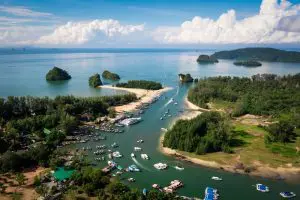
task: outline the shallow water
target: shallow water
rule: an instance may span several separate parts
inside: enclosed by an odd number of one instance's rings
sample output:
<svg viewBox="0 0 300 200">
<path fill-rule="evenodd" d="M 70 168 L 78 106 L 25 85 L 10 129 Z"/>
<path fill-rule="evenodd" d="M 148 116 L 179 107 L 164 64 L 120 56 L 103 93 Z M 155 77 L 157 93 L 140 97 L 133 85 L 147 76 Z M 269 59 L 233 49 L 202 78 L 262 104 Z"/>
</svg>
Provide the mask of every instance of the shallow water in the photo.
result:
<svg viewBox="0 0 300 200">
<path fill-rule="evenodd" d="M 136 164 L 142 169 L 142 173 L 128 173 L 121 176 L 126 178 L 133 177 L 138 181 L 130 185 L 140 188 L 150 188 L 153 183 L 157 183 L 162 186 L 167 185 L 171 180 L 178 179 L 184 181 L 185 187 L 178 191 L 180 195 L 202 197 L 206 186 L 216 187 L 220 192 L 222 199 L 243 199 L 247 200 L 260 199 L 280 199 L 279 192 L 284 191 L 293 191 L 300 195 L 300 183 L 287 183 L 283 181 L 268 180 L 261 178 L 229 173 L 221 171 L 198 166 L 190 163 L 182 162 L 161 154 L 158 149 L 158 144 L 162 126 L 166 129 L 184 108 L 183 102 L 190 85 L 179 85 L 177 77 L 177 73 L 190 73 L 194 77 L 203 77 L 220 75 L 239 76 L 249 76 L 259 73 L 293 74 L 300 72 L 299 64 L 265 63 L 259 68 L 247 68 L 234 66 L 231 61 L 221 60 L 217 65 L 198 65 L 195 61 L 200 52 L 180 52 L 169 51 L 151 52 L 122 52 L 116 53 L 112 52 L 108 53 L 95 52 L 85 53 L 58 53 L 6 54 L 0 55 L 0 96 L 18 95 L 51 96 L 72 94 L 79 96 L 89 96 L 118 94 L 121 92 L 107 89 L 95 89 L 88 86 L 88 77 L 93 74 L 107 69 L 119 74 L 123 81 L 134 79 L 144 79 L 162 82 L 164 85 L 173 87 L 174 89 L 164 94 L 162 98 L 154 104 L 142 115 L 143 121 L 136 125 L 125 128 L 125 132 L 121 134 L 107 134 L 107 140 L 83 145 L 84 146 L 90 145 L 95 149 L 95 145 L 117 143 L 121 146 L 117 150 L 124 154 L 123 158 L 116 160 L 121 166 L 126 167 L 132 164 Z M 45 75 L 54 65 L 65 69 L 73 76 L 71 80 L 55 84 L 46 82 Z M 150 160 L 146 161 L 141 159 L 139 152 L 135 161 L 130 156 L 134 146 L 139 146 L 143 148 L 143 152 L 149 154 Z M 271 192 L 267 194 L 257 192 L 253 186 L 257 183 L 263 183 L 270 186 Z M 152 165 L 158 162 L 166 162 L 170 167 L 165 171 L 157 171 Z M 169 108 L 172 116 L 164 120 L 160 120 L 161 115 Z M 211 181 L 210 176 L 218 176 L 223 178 L 222 182 Z M 186 170 L 180 171 L 171 168 L 176 165 L 182 165 Z M 172 96 L 179 105 L 167 104 Z M 145 141 L 142 145 L 135 142 L 141 138 Z M 100 162 L 99 167 L 106 165 Z M 201 52 L 202 53 L 213 53 L 211 52 Z"/>
</svg>

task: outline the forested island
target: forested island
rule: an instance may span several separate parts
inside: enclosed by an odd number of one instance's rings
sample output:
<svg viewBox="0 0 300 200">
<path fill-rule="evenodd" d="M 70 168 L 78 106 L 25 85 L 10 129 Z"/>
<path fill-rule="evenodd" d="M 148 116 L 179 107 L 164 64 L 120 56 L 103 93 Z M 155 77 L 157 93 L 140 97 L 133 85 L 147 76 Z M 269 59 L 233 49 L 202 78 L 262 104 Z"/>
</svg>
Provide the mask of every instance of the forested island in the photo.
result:
<svg viewBox="0 0 300 200">
<path fill-rule="evenodd" d="M 46 80 L 49 81 L 56 81 L 67 80 L 71 79 L 71 77 L 68 73 L 68 72 L 62 69 L 57 67 L 53 67 L 53 69 L 49 70 L 49 71 L 46 75 Z"/>
<path fill-rule="evenodd" d="M 194 80 L 191 76 L 190 74 L 178 74 L 180 82 L 184 83 L 193 82 Z"/>
<path fill-rule="evenodd" d="M 130 88 L 134 88 L 150 90 L 157 90 L 162 89 L 162 87 L 161 83 L 156 82 L 152 81 L 140 80 L 130 80 L 126 83 L 117 83 L 116 86 L 119 87 Z"/>
<path fill-rule="evenodd" d="M 163 145 L 170 148 L 188 152 L 194 152 L 197 154 L 202 154 L 221 151 L 229 153 L 231 152 L 231 141 L 233 137 L 232 129 L 230 127 L 226 118 L 217 112 L 207 112 L 202 114 L 197 117 L 190 120 L 180 120 L 176 122 L 172 129 L 166 132 L 164 138 Z"/>
<path fill-rule="evenodd" d="M 245 61 L 238 61 L 234 62 L 234 65 L 238 66 L 253 67 L 259 67 L 263 65 L 259 62 L 254 60 L 247 60 Z"/>
<path fill-rule="evenodd" d="M 102 73 L 102 77 L 106 79 L 109 79 L 115 81 L 120 80 L 120 76 L 118 74 L 110 72 L 111 71 L 106 70 Z"/>
<path fill-rule="evenodd" d="M 96 88 L 97 87 L 102 85 L 102 82 L 99 74 L 98 73 L 96 74 L 92 75 L 94 76 L 89 77 L 89 86 Z"/>
<path fill-rule="evenodd" d="M 197 62 L 200 64 L 209 64 L 218 63 L 219 61 L 213 56 L 204 55 L 200 55 L 197 59 Z"/>
<path fill-rule="evenodd" d="M 239 49 L 227 51 L 221 51 L 215 53 L 211 56 L 217 59 L 224 59 L 243 60 L 254 60 L 272 62 L 296 62 L 294 63 L 300 62 L 300 52 L 292 51 L 288 51 L 271 48 L 241 48 L 243 49 Z"/>
</svg>

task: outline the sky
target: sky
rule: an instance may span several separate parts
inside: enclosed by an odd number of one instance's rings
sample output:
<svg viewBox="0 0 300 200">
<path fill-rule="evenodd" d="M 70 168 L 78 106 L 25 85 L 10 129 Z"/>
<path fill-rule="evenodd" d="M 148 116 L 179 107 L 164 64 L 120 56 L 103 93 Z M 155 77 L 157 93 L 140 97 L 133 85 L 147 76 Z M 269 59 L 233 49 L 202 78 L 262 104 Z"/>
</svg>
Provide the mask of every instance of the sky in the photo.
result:
<svg viewBox="0 0 300 200">
<path fill-rule="evenodd" d="M 300 47 L 300 0 L 167 0 L 0 0 L 0 46 L 5 47 L 21 46 L 48 47 L 124 48 L 148 47 L 152 48 L 167 47 L 190 47 L 205 48 L 223 46 L 267 46 Z"/>
</svg>

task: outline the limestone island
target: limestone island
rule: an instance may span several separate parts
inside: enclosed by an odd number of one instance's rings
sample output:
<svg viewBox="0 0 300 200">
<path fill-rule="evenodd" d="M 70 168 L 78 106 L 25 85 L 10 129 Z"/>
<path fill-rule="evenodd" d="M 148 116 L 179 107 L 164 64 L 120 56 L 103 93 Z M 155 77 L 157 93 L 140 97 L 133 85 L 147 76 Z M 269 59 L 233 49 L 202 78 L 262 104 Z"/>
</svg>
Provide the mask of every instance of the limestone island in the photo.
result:
<svg viewBox="0 0 300 200">
<path fill-rule="evenodd" d="M 102 82 L 99 74 L 97 73 L 93 75 L 94 76 L 89 77 L 89 86 L 96 88 L 97 87 L 102 85 Z"/>
<path fill-rule="evenodd" d="M 180 82 L 185 83 L 193 82 L 194 80 L 191 76 L 190 74 L 178 74 Z"/>
<path fill-rule="evenodd" d="M 115 81 L 120 80 L 120 76 L 118 74 L 110 72 L 111 71 L 106 70 L 102 73 L 102 77 L 106 79 L 109 79 Z"/>
<path fill-rule="evenodd" d="M 46 80 L 49 81 L 57 81 L 68 80 L 72 78 L 68 73 L 68 72 L 62 69 L 57 67 L 53 67 L 53 69 L 49 70 L 49 71 L 46 75 Z"/>
<path fill-rule="evenodd" d="M 227 51 L 221 51 L 215 53 L 211 56 L 217 59 L 225 59 L 244 60 L 256 60 L 270 62 L 287 62 L 300 63 L 300 52 L 292 51 L 287 51 L 278 49 L 270 48 L 241 48 L 243 49 L 239 49 Z"/>
<path fill-rule="evenodd" d="M 247 60 L 245 61 L 238 61 L 234 62 L 234 65 L 238 66 L 253 67 L 259 67 L 263 65 L 259 62 L 254 60 Z"/>
<path fill-rule="evenodd" d="M 215 58 L 216 57 L 205 55 L 201 55 L 197 58 L 197 62 L 200 64 L 212 64 L 220 62 Z"/>
</svg>

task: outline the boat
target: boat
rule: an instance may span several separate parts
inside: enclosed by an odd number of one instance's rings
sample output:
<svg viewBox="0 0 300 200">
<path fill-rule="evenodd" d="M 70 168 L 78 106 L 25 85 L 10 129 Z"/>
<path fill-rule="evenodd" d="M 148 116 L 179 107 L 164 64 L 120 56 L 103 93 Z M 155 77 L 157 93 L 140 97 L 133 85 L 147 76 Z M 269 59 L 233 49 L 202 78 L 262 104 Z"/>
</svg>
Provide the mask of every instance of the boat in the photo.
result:
<svg viewBox="0 0 300 200">
<path fill-rule="evenodd" d="M 127 180 L 130 182 L 134 182 L 137 181 L 133 178 L 128 178 Z"/>
<path fill-rule="evenodd" d="M 269 187 L 262 184 L 256 184 L 256 189 L 261 192 L 269 192 Z"/>
<path fill-rule="evenodd" d="M 145 197 L 147 194 L 147 190 L 144 188 L 142 192 Z"/>
<path fill-rule="evenodd" d="M 206 187 L 205 192 L 205 196 L 204 200 L 217 200 L 219 196 L 217 189 L 212 188 L 210 187 Z"/>
<path fill-rule="evenodd" d="M 141 143 L 145 142 L 141 139 L 137 141 L 137 143 Z"/>
<path fill-rule="evenodd" d="M 111 146 L 111 147 L 116 148 L 119 146 L 115 141 Z"/>
<path fill-rule="evenodd" d="M 131 165 L 127 168 L 129 172 L 140 172 L 140 171 L 139 167 L 138 169 L 136 165 Z"/>
<path fill-rule="evenodd" d="M 152 188 L 157 189 L 161 188 L 160 187 L 158 184 L 154 184 L 153 183 Z"/>
<path fill-rule="evenodd" d="M 214 176 L 210 178 L 213 180 L 220 181 L 222 181 L 222 178 Z"/>
<path fill-rule="evenodd" d="M 167 168 L 169 166 L 167 164 L 163 163 L 157 163 L 153 165 L 156 169 L 161 170 L 163 170 Z"/>
<path fill-rule="evenodd" d="M 136 157 L 134 153 L 131 153 L 131 157 L 134 158 Z"/>
<path fill-rule="evenodd" d="M 160 120 L 163 120 L 163 117 L 161 117 Z"/>
<path fill-rule="evenodd" d="M 161 130 L 167 132 L 165 131 L 169 131 L 165 128 L 161 128 Z"/>
<path fill-rule="evenodd" d="M 141 151 L 143 149 L 139 147 L 134 147 L 134 151 Z"/>
<path fill-rule="evenodd" d="M 141 154 L 141 158 L 145 160 L 149 160 L 149 158 L 147 154 Z"/>
<path fill-rule="evenodd" d="M 121 158 L 123 155 L 119 153 L 121 152 L 117 151 L 115 152 L 114 153 L 113 151 L 112 156 L 116 158 Z"/>
<path fill-rule="evenodd" d="M 175 169 L 181 171 L 185 169 L 183 167 L 175 166 Z"/>
<path fill-rule="evenodd" d="M 296 194 L 293 192 L 280 192 L 280 196 L 284 198 L 292 198 L 296 197 Z"/>
<path fill-rule="evenodd" d="M 141 117 L 137 117 L 139 118 L 128 118 L 123 120 L 119 122 L 119 124 L 127 126 L 135 124 L 141 121 L 142 120 Z"/>
</svg>

